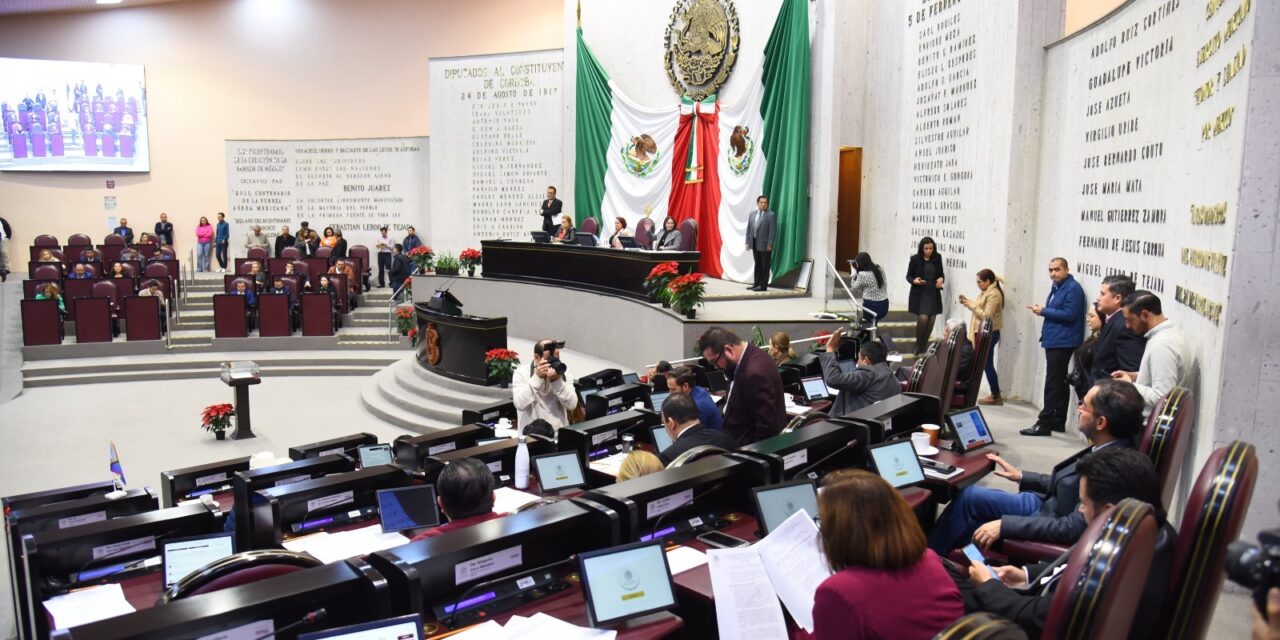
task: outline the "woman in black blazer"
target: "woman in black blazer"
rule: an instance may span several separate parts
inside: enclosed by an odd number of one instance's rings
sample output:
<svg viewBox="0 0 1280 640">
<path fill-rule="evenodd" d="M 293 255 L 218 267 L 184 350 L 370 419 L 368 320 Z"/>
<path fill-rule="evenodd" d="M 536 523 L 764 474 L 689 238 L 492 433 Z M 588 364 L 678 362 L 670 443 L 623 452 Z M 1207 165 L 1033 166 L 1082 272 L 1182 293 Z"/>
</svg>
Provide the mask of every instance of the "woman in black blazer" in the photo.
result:
<svg viewBox="0 0 1280 640">
<path fill-rule="evenodd" d="M 909 312 L 917 317 L 915 354 L 918 356 L 926 351 L 936 317 L 942 312 L 942 290 L 945 280 L 942 256 L 936 251 L 936 244 L 931 237 L 924 237 L 919 241 L 917 253 L 910 260 L 906 278 L 911 285 L 908 303 Z"/>
<path fill-rule="evenodd" d="M 572 218 L 568 215 L 563 215 L 561 219 L 561 225 L 551 239 L 552 243 L 575 244 L 576 232 L 573 226 Z"/>
</svg>

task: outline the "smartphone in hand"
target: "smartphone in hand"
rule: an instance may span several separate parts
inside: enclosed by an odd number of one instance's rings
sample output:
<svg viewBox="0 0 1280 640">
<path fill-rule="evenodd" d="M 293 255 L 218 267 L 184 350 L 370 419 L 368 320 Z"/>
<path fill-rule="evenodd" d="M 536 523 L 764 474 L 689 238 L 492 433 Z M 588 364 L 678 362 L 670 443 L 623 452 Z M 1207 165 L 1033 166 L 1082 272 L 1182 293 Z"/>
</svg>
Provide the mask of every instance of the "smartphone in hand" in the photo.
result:
<svg viewBox="0 0 1280 640">
<path fill-rule="evenodd" d="M 999 580 L 999 576 L 991 567 L 986 565 L 984 556 L 974 543 L 969 543 L 963 550 L 964 555 L 969 559 L 972 564 L 985 565 L 993 579 Z"/>
</svg>

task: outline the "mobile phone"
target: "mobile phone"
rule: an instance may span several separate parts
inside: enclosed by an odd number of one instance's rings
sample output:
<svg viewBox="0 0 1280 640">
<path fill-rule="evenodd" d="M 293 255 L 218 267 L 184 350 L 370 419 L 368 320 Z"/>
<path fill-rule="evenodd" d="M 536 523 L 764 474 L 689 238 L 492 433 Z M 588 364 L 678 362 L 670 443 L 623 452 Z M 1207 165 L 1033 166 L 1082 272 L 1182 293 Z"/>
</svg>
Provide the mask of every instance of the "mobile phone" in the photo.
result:
<svg viewBox="0 0 1280 640">
<path fill-rule="evenodd" d="M 698 540 L 712 547 L 725 549 L 743 547 L 749 546 L 750 543 L 745 540 L 717 531 L 712 531 L 697 536 Z"/>
<path fill-rule="evenodd" d="M 985 558 L 975 544 L 971 543 L 962 549 L 964 554 L 972 564 L 976 564 L 986 566 L 992 578 L 999 580 L 999 577 L 992 567 L 986 565 Z"/>
</svg>

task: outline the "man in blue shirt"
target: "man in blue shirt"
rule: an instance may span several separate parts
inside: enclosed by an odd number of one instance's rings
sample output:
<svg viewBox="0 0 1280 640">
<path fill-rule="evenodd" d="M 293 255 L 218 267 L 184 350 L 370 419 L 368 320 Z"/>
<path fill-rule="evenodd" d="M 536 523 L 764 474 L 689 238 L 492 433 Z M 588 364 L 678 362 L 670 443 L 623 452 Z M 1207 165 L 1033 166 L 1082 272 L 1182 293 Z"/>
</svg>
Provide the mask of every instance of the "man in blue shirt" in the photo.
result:
<svg viewBox="0 0 1280 640">
<path fill-rule="evenodd" d="M 1046 374 L 1042 409 L 1035 425 L 1020 431 L 1023 436 L 1049 436 L 1055 431 L 1064 432 L 1069 402 L 1068 367 L 1075 349 L 1083 343 L 1086 297 L 1081 286 L 1070 273 L 1066 258 L 1056 257 L 1049 263 L 1049 273 L 1053 284 L 1045 305 L 1027 305 L 1028 310 L 1044 319 L 1040 340 L 1046 359 Z"/>
<path fill-rule="evenodd" d="M 228 250 L 230 234 L 229 225 L 226 221 L 224 213 L 220 212 L 217 215 L 217 221 L 214 241 L 215 243 L 216 257 L 220 266 L 219 272 L 225 273 L 228 262 Z"/>
<path fill-rule="evenodd" d="M 421 238 L 417 235 L 414 227 L 411 226 L 407 228 L 405 236 L 401 242 L 403 248 L 403 252 L 407 254 L 410 251 L 415 248 L 423 245 Z"/>
<path fill-rule="evenodd" d="M 699 423 L 709 428 L 717 430 L 722 430 L 723 416 L 714 399 L 706 389 L 696 385 L 696 376 L 693 370 L 685 365 L 666 373 L 668 391 L 672 393 L 681 393 L 689 396 L 694 400 L 699 412 Z"/>
</svg>

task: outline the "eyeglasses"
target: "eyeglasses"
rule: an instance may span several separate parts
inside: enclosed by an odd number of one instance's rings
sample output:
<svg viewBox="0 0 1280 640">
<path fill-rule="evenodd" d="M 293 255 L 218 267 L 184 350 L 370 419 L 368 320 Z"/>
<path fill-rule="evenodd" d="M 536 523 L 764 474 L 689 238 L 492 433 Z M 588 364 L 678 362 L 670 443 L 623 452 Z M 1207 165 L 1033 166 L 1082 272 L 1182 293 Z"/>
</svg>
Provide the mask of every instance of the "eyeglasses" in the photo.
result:
<svg viewBox="0 0 1280 640">
<path fill-rule="evenodd" d="M 1078 409 L 1079 411 L 1096 415 L 1095 411 L 1086 406 L 1084 402 L 1078 403 Z"/>
</svg>

